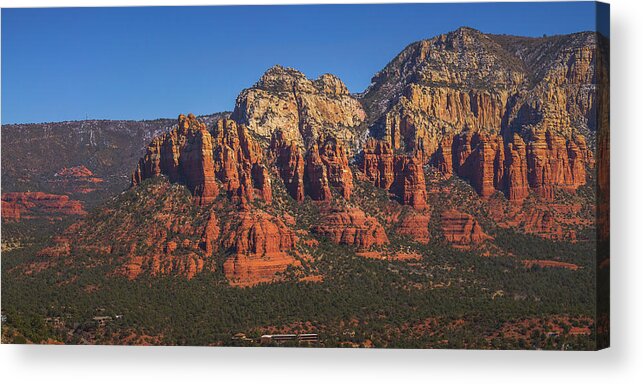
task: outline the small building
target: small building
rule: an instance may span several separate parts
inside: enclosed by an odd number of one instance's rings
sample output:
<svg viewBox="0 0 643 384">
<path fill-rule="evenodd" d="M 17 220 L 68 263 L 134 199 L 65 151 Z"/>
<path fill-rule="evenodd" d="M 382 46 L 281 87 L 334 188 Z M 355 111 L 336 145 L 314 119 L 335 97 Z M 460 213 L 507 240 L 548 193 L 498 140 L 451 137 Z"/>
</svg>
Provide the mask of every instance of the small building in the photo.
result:
<svg viewBox="0 0 643 384">
<path fill-rule="evenodd" d="M 261 336 L 261 341 L 262 343 L 271 342 L 276 342 L 293 341 L 297 340 L 297 335 L 295 334 L 267 334 Z"/>
<path fill-rule="evenodd" d="M 317 334 L 309 333 L 311 334 L 267 334 L 261 336 L 261 343 L 264 344 L 272 342 L 280 343 L 289 341 L 308 342 L 317 342 L 319 339 Z"/>
<path fill-rule="evenodd" d="M 318 334 L 310 333 L 308 334 L 299 334 L 298 336 L 298 340 L 304 342 L 318 342 L 319 340 Z"/>
</svg>

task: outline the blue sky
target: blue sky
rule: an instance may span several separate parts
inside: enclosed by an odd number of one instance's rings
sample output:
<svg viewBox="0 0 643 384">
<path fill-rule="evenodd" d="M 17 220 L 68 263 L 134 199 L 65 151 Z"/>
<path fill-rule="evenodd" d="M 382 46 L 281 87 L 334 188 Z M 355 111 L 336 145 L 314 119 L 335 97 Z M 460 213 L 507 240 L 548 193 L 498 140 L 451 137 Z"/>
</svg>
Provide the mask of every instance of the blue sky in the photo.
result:
<svg viewBox="0 0 643 384">
<path fill-rule="evenodd" d="M 174 117 L 180 113 L 204 114 L 233 109 L 237 93 L 255 83 L 266 69 L 276 64 L 297 68 L 311 78 L 327 72 L 337 74 L 353 93 L 363 91 L 374 74 L 383 67 L 408 44 L 467 25 L 488 33 L 502 33 L 527 36 L 562 34 L 596 29 L 594 2 L 570 3 L 477 3 L 365 5 L 193 7 L 2 9 L 2 123 L 58 121 L 85 119 L 151 119 L 161 117 Z"/>
</svg>

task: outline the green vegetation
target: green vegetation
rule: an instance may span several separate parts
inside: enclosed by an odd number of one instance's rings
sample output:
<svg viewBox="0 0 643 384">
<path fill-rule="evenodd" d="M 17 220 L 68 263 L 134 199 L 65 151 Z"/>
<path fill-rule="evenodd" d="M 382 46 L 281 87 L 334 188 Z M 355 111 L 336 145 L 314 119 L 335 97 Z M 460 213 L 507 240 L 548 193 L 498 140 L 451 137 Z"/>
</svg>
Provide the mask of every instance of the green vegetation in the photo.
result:
<svg viewBox="0 0 643 384">
<path fill-rule="evenodd" d="M 14 329 L 27 340 L 38 342 L 50 339 L 73 343 L 85 341 L 110 343 L 123 342 L 123 335 L 130 334 L 158 336 L 158 343 L 183 345 L 236 344 L 230 337 L 236 333 L 259 334 L 271 326 L 286 330 L 299 324 L 301 331 L 320 333 L 322 346 L 337 346 L 353 343 L 359 345 L 367 340 L 380 347 L 489 348 L 561 348 L 563 343 L 569 348 L 584 349 L 594 347 L 590 336 L 565 336 L 564 341 L 536 335 L 534 341 L 499 337 L 495 333 L 506 321 L 563 316 L 574 318 L 593 318 L 594 306 L 593 269 L 590 264 L 594 245 L 589 243 L 559 244 L 508 232 L 497 238 L 499 245 L 523 258 L 542 257 L 541 252 L 551 258 L 572 259 L 584 267 L 577 271 L 549 268 L 524 268 L 515 257 L 483 257 L 474 252 L 461 252 L 435 241 L 424 247 L 398 240 L 400 246 L 415 247 L 424 256 L 420 262 L 414 263 L 371 260 L 356 256 L 352 250 L 322 241 L 315 250 L 316 266 L 326 279 L 322 283 L 288 282 L 245 288 L 229 288 L 219 272 L 203 273 L 188 282 L 184 277 L 143 278 L 133 281 L 109 274 L 113 267 L 109 263 L 93 268 L 84 268 L 71 265 L 50 268 L 34 274 L 24 274 L 24 266 L 40 261 L 35 255 L 36 245 L 5 252 L 2 259 L 2 309 L 7 318 L 6 328 Z M 92 324 L 91 317 L 105 313 L 111 316 L 123 314 L 123 318 L 98 329 Z M 436 319 L 438 325 L 430 332 L 413 332 L 413 325 L 422 323 L 427 319 Z M 61 317 L 66 325 L 61 329 L 46 325 L 44 319 L 48 317 Z M 465 320 L 462 326 L 448 326 L 459 320 Z"/>
<path fill-rule="evenodd" d="M 3 342 L 140 343 L 179 345 L 260 345 L 256 342 L 234 340 L 233 335 L 241 332 L 254 339 L 266 333 L 319 333 L 319 346 L 366 346 L 408 348 L 498 348 L 595 349 L 595 276 L 596 246 L 595 241 L 557 242 L 493 226 L 485 210 L 468 185 L 458 180 L 443 181 L 453 189 L 449 199 L 431 201 L 433 217 L 439 217 L 439 211 L 453 204 L 476 217 L 495 238 L 493 245 L 467 250 L 456 249 L 443 242 L 436 220 L 431 220 L 431 243 L 424 245 L 394 234 L 389 225 L 389 249 L 415 252 L 422 256 L 418 261 L 395 261 L 368 259 L 358 256 L 352 248 L 336 245 L 322 239 L 315 247 L 300 246 L 315 262 L 304 264 L 304 270 L 323 276 L 323 282 L 301 282 L 289 271 L 285 282 L 245 288 L 229 287 L 222 272 L 223 253 L 217 255 L 216 271 L 197 274 L 192 280 L 179 276 L 152 277 L 143 273 L 134 281 L 112 273 L 122 262 L 126 244 L 112 246 L 123 251 L 108 255 L 86 252 L 61 259 L 36 255 L 62 225 L 42 223 L 35 232 L 25 224 L 3 223 L 3 234 L 18 238 L 26 234 L 31 240 L 2 254 L 2 310 L 7 319 L 3 329 Z M 140 190 L 163 187 L 164 179 L 146 181 L 138 190 L 130 190 L 100 207 L 87 220 L 97 221 L 91 226 L 94 233 L 110 233 L 109 226 L 137 211 L 135 227 L 144 235 L 155 222 L 141 213 L 158 212 L 171 197 L 177 216 L 196 224 L 207 217 L 192 204 L 184 187 L 175 185 L 168 188 L 156 200 Z M 309 202 L 297 203 L 289 198 L 281 181 L 273 180 L 274 204 L 263 208 L 275 215 L 287 212 L 296 218 L 297 229 L 308 229 L 319 219 L 319 207 Z M 385 206 L 391 203 L 386 192 L 357 181 L 353 201 L 360 195 L 359 204 L 367 214 L 386 222 Z M 568 262 L 578 265 L 580 269 L 525 267 L 522 261 L 535 259 Z M 96 316 L 110 316 L 111 320 L 100 326 L 92 319 Z M 228 221 L 225 207 L 218 215 L 222 224 Z M 571 327 L 586 329 L 591 332 L 571 334 Z M 57 325 L 50 319 L 61 319 Z"/>
</svg>

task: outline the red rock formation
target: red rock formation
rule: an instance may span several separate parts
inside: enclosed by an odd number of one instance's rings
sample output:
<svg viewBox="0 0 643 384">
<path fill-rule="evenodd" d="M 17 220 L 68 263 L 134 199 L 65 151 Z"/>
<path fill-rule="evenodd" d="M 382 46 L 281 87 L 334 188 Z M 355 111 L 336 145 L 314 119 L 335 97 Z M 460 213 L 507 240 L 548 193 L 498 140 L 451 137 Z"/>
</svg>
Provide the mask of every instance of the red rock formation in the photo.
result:
<svg viewBox="0 0 643 384">
<path fill-rule="evenodd" d="M 314 144 L 309 150 L 306 157 L 305 173 L 305 191 L 313 200 L 324 201 L 328 201 L 331 197 L 331 193 L 329 184 L 328 173 L 325 165 L 321 158 L 317 144 Z"/>
<path fill-rule="evenodd" d="M 54 177 L 47 180 L 49 183 L 54 184 L 54 190 L 59 191 L 65 191 L 65 193 L 79 193 L 83 194 L 90 193 L 103 188 L 98 184 L 105 183 L 103 179 L 95 176 L 92 171 L 82 164 L 81 166 L 67 167 L 62 168 L 53 175 Z"/>
<path fill-rule="evenodd" d="M 225 275 L 233 285 L 253 285 L 258 283 L 272 281 L 278 278 L 277 274 L 285 271 L 288 266 L 300 266 L 300 262 L 288 253 L 295 245 L 297 239 L 294 233 L 279 219 L 260 211 L 243 211 L 238 213 L 237 218 L 225 226 L 224 231 L 225 235 L 222 244 L 233 254 L 226 259 L 223 267 Z"/>
<path fill-rule="evenodd" d="M 395 179 L 394 170 L 394 161 L 395 157 L 392 149 L 390 143 L 370 138 L 367 142 L 364 148 L 362 165 L 361 169 L 367 180 L 370 180 L 377 187 L 389 190 Z"/>
<path fill-rule="evenodd" d="M 550 131 L 538 131 L 533 134 L 533 139 L 526 144 L 520 136 L 515 134 L 507 144 L 500 135 L 494 136 L 478 132 L 472 134 L 465 132 L 454 137 L 446 136 L 441 141 L 437 151 L 433 156 L 433 163 L 444 176 L 455 174 L 468 180 L 477 193 L 483 197 L 489 197 L 496 191 L 502 191 L 509 200 L 520 202 L 529 195 L 530 188 L 546 199 L 552 199 L 556 188 L 573 192 L 586 181 L 586 167 L 594 165 L 591 153 L 587 148 L 584 137 L 578 135 L 573 139 L 567 139 Z M 447 158 L 451 152 L 451 160 Z"/>
<path fill-rule="evenodd" d="M 41 192 L 9 192 L 2 194 L 2 220 L 11 221 L 18 221 L 24 219 L 32 219 L 38 217 L 42 217 L 51 218 L 55 216 L 66 215 L 84 215 L 87 213 L 83 208 L 83 204 L 79 201 L 70 199 L 69 196 L 63 195 L 48 194 Z"/>
<path fill-rule="evenodd" d="M 163 251 L 150 256 L 140 256 L 133 253 L 128 257 L 128 261 L 117 272 L 132 280 L 137 278 L 143 271 L 148 271 L 152 276 L 169 275 L 175 274 L 184 276 L 189 280 L 205 269 L 205 262 L 203 258 L 193 251 L 187 250 L 181 250 L 180 254 L 176 253 L 177 244 L 171 241 L 165 244 Z M 213 265 L 206 269 L 214 270 Z"/>
<path fill-rule="evenodd" d="M 502 190 L 504 177 L 504 144 L 501 136 L 492 136 L 478 132 L 474 133 L 465 132 L 455 137 L 452 144 L 453 150 L 453 167 L 456 174 L 469 180 L 476 192 L 483 197 L 487 197 L 493 194 L 497 190 Z M 442 162 L 437 164 L 439 170 L 441 168 L 446 170 L 446 174 L 450 173 L 448 169 L 448 163 L 443 160 Z M 445 145 L 448 145 L 449 139 L 446 139 Z"/>
<path fill-rule="evenodd" d="M 353 187 L 353 175 L 348 163 L 348 157 L 346 151 L 340 141 L 332 137 L 322 140 L 317 144 L 312 145 L 306 154 L 305 161 L 300 149 L 294 141 L 286 143 L 280 130 L 273 134 L 270 146 L 270 153 L 289 194 L 297 201 L 303 201 L 305 195 L 309 195 L 313 200 L 322 201 L 328 201 L 331 197 L 331 186 L 337 190 L 345 199 L 350 199 Z"/>
<path fill-rule="evenodd" d="M 491 237 L 485 233 L 479 223 L 471 215 L 454 210 L 448 210 L 441 213 L 441 224 L 444 235 L 447 241 L 457 246 L 466 246 L 472 244 L 479 243 L 486 240 L 491 239 Z"/>
<path fill-rule="evenodd" d="M 449 178 L 453 175 L 453 155 L 452 151 L 453 143 L 453 135 L 449 135 L 442 138 L 435 153 L 433 162 L 437 169 L 444 177 Z"/>
<path fill-rule="evenodd" d="M 506 182 L 505 180 L 507 198 L 511 201 L 520 202 L 529 195 L 529 189 L 527 179 L 528 171 L 526 157 L 526 146 L 523 140 L 515 133 L 512 141 L 507 144 L 506 153 L 506 162 L 505 166 Z"/>
<path fill-rule="evenodd" d="M 265 202 L 270 203 L 272 199 L 272 191 L 269 174 L 262 161 L 262 148 L 249 135 L 246 129 L 232 120 L 222 119 L 217 122 L 214 128 L 213 134 L 215 146 L 214 155 L 214 166 L 217 179 L 222 182 L 229 198 L 250 201 L 254 200 L 255 195 L 259 195 Z"/>
<path fill-rule="evenodd" d="M 212 133 L 208 132 L 204 124 L 197 121 L 196 117 L 191 114 L 186 117 L 183 115 L 179 116 L 179 127 L 164 135 L 157 137 L 148 147 L 145 157 L 140 160 L 139 165 L 132 178 L 132 185 L 139 184 L 142 180 L 163 174 L 168 176 L 171 182 L 184 182 L 192 193 L 198 206 L 211 203 L 218 194 L 217 178 L 223 185 L 227 196 L 234 201 L 251 201 L 257 196 L 269 203 L 273 197 L 269 173 L 262 161 L 262 149 L 249 135 L 245 128 L 231 120 L 222 119 L 217 122 Z"/>
<path fill-rule="evenodd" d="M 384 141 L 369 139 L 364 148 L 363 157 L 361 168 L 365 178 L 376 186 L 388 190 L 397 196 L 402 204 L 409 205 L 419 210 L 428 208 L 422 156 L 419 151 L 412 155 L 395 155 L 391 149 L 390 144 Z"/>
<path fill-rule="evenodd" d="M 305 167 L 303 157 L 295 141 L 288 143 L 284 139 L 282 131 L 278 130 L 273 135 L 271 140 L 270 151 L 275 159 L 275 163 L 279 171 L 279 174 L 284 183 L 287 190 L 293 199 L 300 201 L 304 201 L 304 169 Z"/>
<path fill-rule="evenodd" d="M 328 181 L 331 186 L 337 189 L 344 199 L 349 200 L 352 192 L 353 184 L 353 175 L 350 168 L 346 151 L 341 143 L 335 138 L 330 137 L 320 144 L 319 150 L 321 159 L 325 166 L 327 171 Z"/>
<path fill-rule="evenodd" d="M 565 239 L 565 234 L 560 224 L 556 221 L 551 213 L 546 210 L 531 209 L 525 214 L 524 231 L 527 233 L 535 234 L 541 237 L 552 239 L 562 240 Z M 570 230 L 567 234 L 567 240 L 575 240 L 575 232 Z"/>
<path fill-rule="evenodd" d="M 218 241 L 220 233 L 220 229 L 218 220 L 213 212 L 211 212 L 208 218 L 208 220 L 203 231 L 200 244 L 206 255 L 210 255 L 217 249 L 218 245 Z"/>
<path fill-rule="evenodd" d="M 400 219 L 396 232 L 400 235 L 407 236 L 416 241 L 423 244 L 428 244 L 430 239 L 429 229 L 430 213 L 425 213 L 411 212 Z"/>
<path fill-rule="evenodd" d="M 320 223 L 312 228 L 312 232 L 328 237 L 333 243 L 356 246 L 359 250 L 367 250 L 373 246 L 387 244 L 388 238 L 382 226 L 375 218 L 367 216 L 364 212 L 357 208 L 334 208 L 320 218 Z"/>
<path fill-rule="evenodd" d="M 416 154 L 412 156 L 402 155 L 396 157 L 395 166 L 395 180 L 391 189 L 401 200 L 402 204 L 411 206 L 418 210 L 423 210 L 428 208 L 426 186 L 425 182 L 422 157 Z"/>
<path fill-rule="evenodd" d="M 567 140 L 560 135 L 555 134 L 550 131 L 534 130 L 532 139 L 527 146 L 528 179 L 530 187 L 544 199 L 551 201 L 554 197 L 554 189 L 557 188 L 572 192 L 585 183 L 586 179 L 585 167 L 587 161 L 586 154 L 581 151 L 578 145 L 571 139 Z M 581 145 L 584 145 L 584 140 L 581 140 Z"/>
<path fill-rule="evenodd" d="M 164 174 L 168 176 L 171 182 L 184 182 L 192 193 L 198 205 L 206 205 L 213 201 L 218 193 L 218 188 L 214 174 L 213 149 L 212 137 L 203 123 L 199 122 L 194 115 L 190 114 L 188 116 L 180 115 L 178 121 L 178 128 L 154 139 L 147 149 L 146 155 L 140 160 L 139 164 L 132 177 L 132 184 L 139 184 L 142 180 Z"/>
<path fill-rule="evenodd" d="M 65 167 L 59 170 L 54 176 L 59 177 L 86 177 L 93 176 L 93 173 L 89 169 L 84 166 L 77 166 L 69 168 Z"/>
<path fill-rule="evenodd" d="M 558 240 L 575 241 L 577 236 L 575 228 L 591 226 L 595 220 L 591 217 L 584 217 L 582 204 L 565 202 L 556 203 L 547 201 L 538 202 L 537 200 L 530 201 L 529 204 L 517 204 L 496 199 L 490 199 L 488 207 L 490 218 L 503 228 L 516 228 L 523 232 L 547 239 Z"/>
</svg>

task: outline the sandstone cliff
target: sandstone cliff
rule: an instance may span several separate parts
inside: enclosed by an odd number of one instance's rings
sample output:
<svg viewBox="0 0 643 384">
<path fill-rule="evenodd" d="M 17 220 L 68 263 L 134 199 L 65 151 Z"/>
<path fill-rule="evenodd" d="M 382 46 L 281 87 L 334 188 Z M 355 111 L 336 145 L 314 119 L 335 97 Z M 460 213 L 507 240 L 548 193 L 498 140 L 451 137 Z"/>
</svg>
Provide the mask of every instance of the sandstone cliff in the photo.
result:
<svg viewBox="0 0 643 384">
<path fill-rule="evenodd" d="M 269 141 L 276 130 L 282 130 L 284 139 L 287 143 L 294 142 L 301 147 L 308 147 L 317 141 L 330 135 L 347 143 L 352 142 L 356 139 L 356 128 L 365 120 L 366 116 L 360 102 L 350 95 L 345 85 L 335 76 L 326 73 L 315 80 L 310 80 L 302 73 L 294 69 L 275 66 L 268 70 L 254 86 L 241 92 L 238 97 L 232 117 L 237 121 L 248 126 L 250 131 Z"/>
<path fill-rule="evenodd" d="M 280 274 L 290 267 L 296 268 L 302 264 L 294 257 L 297 238 L 292 230 L 281 220 L 263 211 L 236 207 L 229 209 L 232 202 L 225 200 L 223 205 L 216 204 L 207 208 L 194 205 L 191 199 L 184 195 L 184 187 L 159 178 L 127 192 L 127 203 L 114 207 L 109 206 L 95 212 L 70 227 L 59 237 L 55 239 L 55 244 L 42 250 L 39 256 L 46 259 L 80 253 L 116 261 L 117 268 L 113 273 L 135 280 L 143 275 L 161 276 L 170 275 L 181 275 L 190 280 L 200 273 L 217 271 L 222 256 L 223 272 L 230 284 L 244 286 L 279 280 Z"/>
<path fill-rule="evenodd" d="M 246 286 L 314 275 L 315 247 L 324 239 L 353 248 L 361 255 L 398 260 L 420 260 L 420 245 L 442 240 L 467 251 L 492 240 L 477 219 L 482 220 L 490 234 L 508 227 L 549 239 L 575 241 L 579 228 L 594 225 L 588 217 L 578 218 L 589 209 L 584 196 L 591 191 L 574 194 L 593 177 L 597 124 L 594 110 L 607 107 L 605 98 L 596 96 L 596 72 L 592 33 L 540 39 L 486 35 L 466 27 L 411 45 L 376 75 L 366 93 L 353 97 L 339 79 L 329 74 L 312 81 L 296 70 L 277 66 L 269 69 L 255 85 L 239 94 L 233 115 L 206 122 L 191 115 L 180 115 L 176 127 L 152 139 L 132 176 L 132 186 L 118 201 L 122 206 L 101 209 L 67 230 L 52 246 L 42 250 L 40 257 L 54 259 L 80 254 L 99 255 L 116 266 L 113 272 L 135 280 L 146 274 L 154 276 L 178 274 L 190 279 L 202 273 L 220 273 L 231 285 Z M 91 177 L 83 168 L 60 170 L 61 178 Z M 6 207 L 3 196 L 3 219 L 21 215 L 15 204 Z M 610 149 L 604 134 L 598 138 L 603 154 Z M 607 184 L 605 172 L 597 174 L 600 183 Z M 444 180 L 453 177 L 464 179 L 472 188 L 456 180 Z M 559 196 L 569 197 L 567 202 L 553 202 Z M 400 250 L 400 243 L 416 251 Z"/>
<path fill-rule="evenodd" d="M 397 197 L 402 204 L 411 206 L 419 210 L 423 210 L 428 208 L 423 162 L 420 152 L 416 152 L 412 155 L 406 154 L 394 154 L 389 143 L 385 141 L 369 139 L 364 148 L 361 164 L 361 170 L 365 179 L 371 182 L 377 187 L 387 189 Z"/>
<path fill-rule="evenodd" d="M 441 224 L 444 236 L 446 240 L 456 246 L 468 246 L 492 239 L 492 237 L 486 234 L 483 230 L 481 226 L 471 215 L 454 210 L 443 211 L 441 215 Z"/>
<path fill-rule="evenodd" d="M 166 134 L 158 137 L 148 146 L 146 155 L 142 158 L 132 176 L 132 184 L 137 186 L 142 180 L 166 174 L 170 181 L 184 183 L 191 191 L 197 204 L 206 205 L 214 201 L 218 195 L 221 183 L 228 198 L 232 200 L 245 202 L 260 198 L 269 203 L 272 198 L 271 182 L 268 172 L 263 163 L 263 153 L 261 148 L 249 135 L 245 128 L 232 120 L 222 119 L 216 122 L 212 133 L 191 114 L 179 116 L 178 127 Z"/>
<path fill-rule="evenodd" d="M 74 200 L 65 195 L 57 195 L 38 192 L 8 192 L 2 194 L 2 221 L 19 221 L 27 219 L 43 218 L 50 219 L 58 218 L 69 215 L 83 215 L 87 214 L 80 201 Z"/>
<path fill-rule="evenodd" d="M 282 221 L 263 212 L 251 211 L 245 211 L 238 214 L 236 218 L 227 224 L 223 230 L 225 235 L 221 245 L 230 250 L 231 254 L 225 261 L 223 265 L 224 274 L 233 285 L 252 285 L 263 282 L 269 282 L 278 279 L 278 275 L 286 270 L 290 266 L 296 267 L 302 264 L 287 252 L 294 248 L 297 239 L 293 232 Z"/>
<path fill-rule="evenodd" d="M 544 198 L 551 199 L 556 188 L 571 191 L 586 183 L 586 170 L 594 166 L 592 153 L 587 142 L 593 142 L 596 129 L 596 34 L 582 33 L 557 37 L 535 39 L 488 35 L 469 28 L 461 28 L 456 31 L 410 45 L 373 78 L 372 83 L 361 98 L 369 114 L 371 135 L 389 144 L 389 152 L 421 153 L 425 162 L 432 162 L 447 178 L 454 174 L 467 179 L 481 196 L 487 197 L 497 190 L 503 192 L 510 200 L 521 201 L 532 190 Z"/>
<path fill-rule="evenodd" d="M 483 197 L 489 197 L 496 191 L 502 191 L 510 201 L 522 201 L 532 190 L 544 199 L 549 200 L 553 199 L 555 189 L 572 192 L 586 183 L 586 169 L 593 166 L 593 157 L 586 144 L 584 137 L 578 136 L 567 139 L 550 131 L 533 130 L 530 134 L 531 138 L 527 145 L 516 133 L 507 144 L 500 135 L 492 136 L 481 132 L 472 133 L 467 131 L 455 136 L 448 136 L 442 139 L 433 158 L 433 163 L 447 178 L 454 174 L 468 180 L 477 193 Z"/>
<path fill-rule="evenodd" d="M 312 228 L 313 232 L 326 237 L 334 243 L 354 246 L 359 250 L 367 250 L 374 246 L 384 245 L 389 242 L 387 235 L 382 226 L 375 218 L 367 216 L 363 211 L 357 208 L 333 208 L 320 218 L 320 223 Z"/>
</svg>

